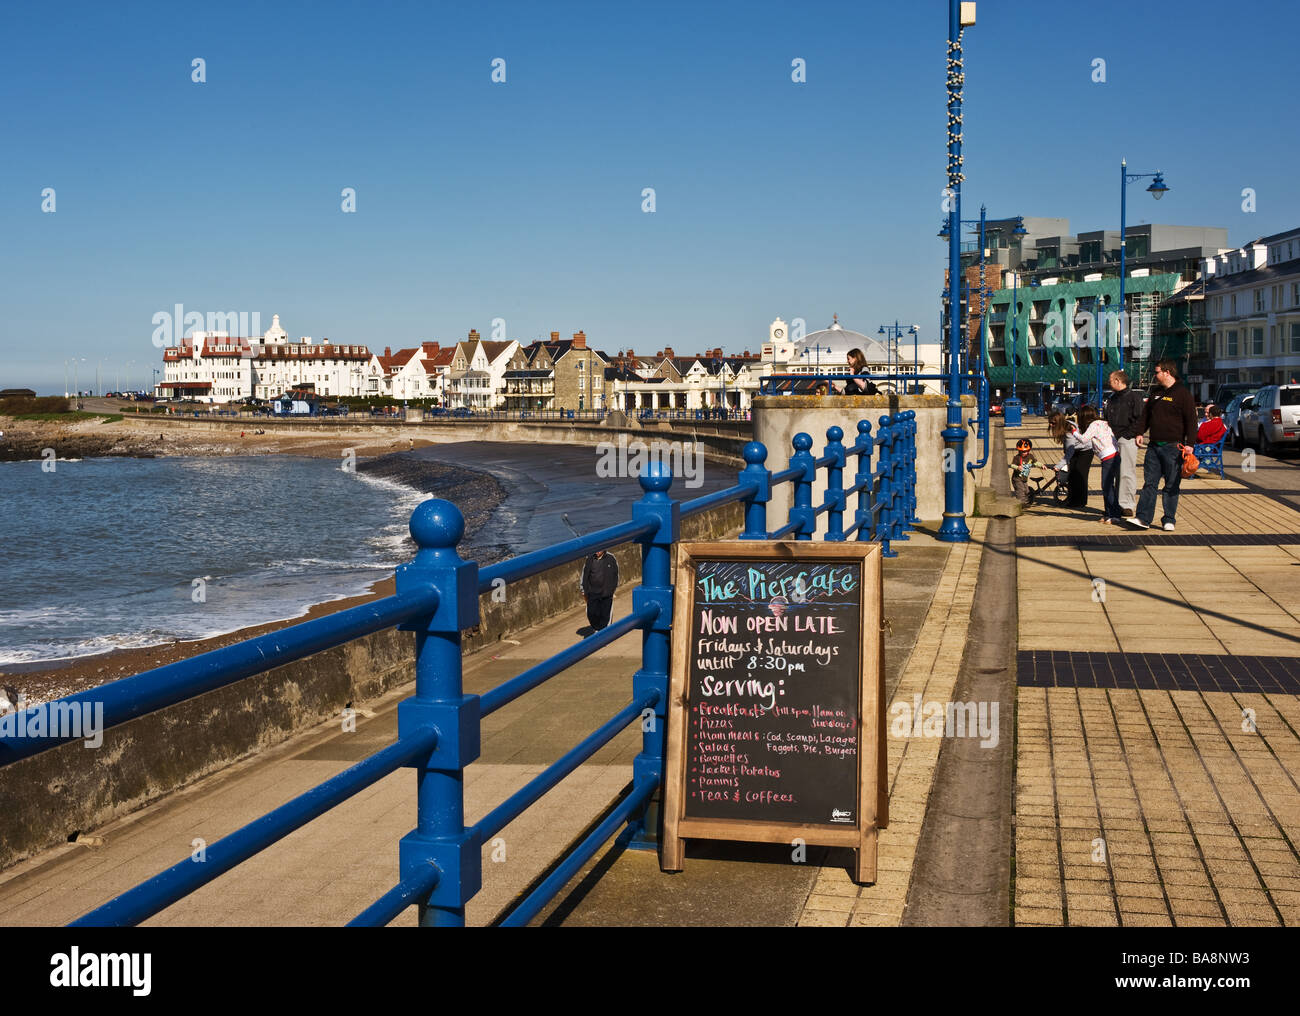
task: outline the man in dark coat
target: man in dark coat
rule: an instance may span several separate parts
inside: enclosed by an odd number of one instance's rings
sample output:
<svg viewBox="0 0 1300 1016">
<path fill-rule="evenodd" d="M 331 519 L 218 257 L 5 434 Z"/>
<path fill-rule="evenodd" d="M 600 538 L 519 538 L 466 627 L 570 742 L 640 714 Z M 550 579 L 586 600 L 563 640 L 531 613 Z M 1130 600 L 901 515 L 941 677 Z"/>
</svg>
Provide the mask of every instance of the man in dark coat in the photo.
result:
<svg viewBox="0 0 1300 1016">
<path fill-rule="evenodd" d="M 592 628 L 599 631 L 608 626 L 614 597 L 618 582 L 618 568 L 615 557 L 601 549 L 588 557 L 584 566 L 581 582 L 581 589 L 586 600 L 588 621 Z"/>
<path fill-rule="evenodd" d="M 1109 385 L 1115 393 L 1105 406 L 1104 418 L 1113 431 L 1120 457 L 1120 468 L 1118 490 L 1118 502 L 1124 517 L 1134 517 L 1137 503 L 1137 445 L 1136 440 L 1141 433 L 1138 429 L 1145 408 L 1143 396 L 1129 386 L 1127 376 L 1123 370 L 1116 370 L 1109 375 Z"/>
<path fill-rule="evenodd" d="M 1188 389 L 1178 381 L 1176 363 L 1171 359 L 1161 359 L 1155 367 L 1156 385 L 1144 408 L 1143 415 L 1138 425 L 1140 434 L 1150 431 L 1150 441 L 1144 461 L 1144 484 L 1134 518 L 1124 518 L 1125 523 L 1141 529 L 1149 529 L 1153 522 L 1157 492 L 1163 479 L 1163 530 L 1174 531 L 1182 470 L 1181 445 L 1195 446 L 1197 427 L 1194 399 Z"/>
</svg>

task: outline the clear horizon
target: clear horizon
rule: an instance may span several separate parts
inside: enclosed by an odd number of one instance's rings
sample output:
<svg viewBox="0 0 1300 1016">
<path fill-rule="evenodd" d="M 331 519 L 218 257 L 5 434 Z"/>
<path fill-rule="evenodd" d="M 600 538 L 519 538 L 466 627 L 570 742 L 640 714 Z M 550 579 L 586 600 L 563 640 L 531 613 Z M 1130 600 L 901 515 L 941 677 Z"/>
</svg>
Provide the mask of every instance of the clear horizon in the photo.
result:
<svg viewBox="0 0 1300 1016">
<path fill-rule="evenodd" d="M 0 168 L 3 289 L 0 385 L 62 395 L 66 361 L 76 358 L 81 388 L 100 366 L 100 389 L 148 386 L 161 359 L 152 318 L 178 304 L 201 313 L 278 314 L 289 335 L 393 349 L 490 333 L 495 318 L 520 342 L 583 330 L 598 350 L 756 351 L 772 318 L 804 318 L 810 332 L 832 321 L 873 336 L 882 323 L 918 324 L 922 342 L 936 342 L 947 247 L 938 239 L 944 178 L 946 3 L 908 5 L 669 3 L 632 11 L 580 3 L 459 6 L 399 2 L 377 9 L 300 2 L 184 10 L 152 1 L 121 9 L 86 4 L 13 10 L 1 47 L 8 157 Z M 1272 0 L 1247 0 L 1231 10 L 1198 0 L 1170 14 L 1106 0 L 1086 12 L 1007 0 L 979 0 L 977 24 L 966 31 L 964 217 L 1063 216 L 1073 232 L 1118 228 L 1120 158 L 1135 172 L 1163 171 L 1171 191 L 1158 205 L 1130 186 L 1129 221 L 1227 227 L 1231 245 L 1300 225 L 1300 203 L 1289 171 L 1300 147 L 1293 128 L 1295 7 Z M 343 212 L 344 188 L 354 188 L 356 212 Z M 1257 211 L 1243 211 L 1243 189 L 1254 190 Z"/>
</svg>

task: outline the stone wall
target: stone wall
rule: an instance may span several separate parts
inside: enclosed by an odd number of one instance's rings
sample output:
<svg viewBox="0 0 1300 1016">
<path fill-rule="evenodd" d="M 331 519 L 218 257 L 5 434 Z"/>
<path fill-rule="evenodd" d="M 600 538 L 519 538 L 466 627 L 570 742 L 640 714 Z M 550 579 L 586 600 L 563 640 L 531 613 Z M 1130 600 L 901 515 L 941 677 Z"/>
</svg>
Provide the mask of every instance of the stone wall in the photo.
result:
<svg viewBox="0 0 1300 1016">
<path fill-rule="evenodd" d="M 941 520 L 944 511 L 943 430 L 948 425 L 945 395 L 880 396 L 776 396 L 756 398 L 753 410 L 754 438 L 770 449 L 766 466 L 774 472 L 787 468 L 795 434 L 806 431 L 813 439 L 813 457 L 824 455 L 827 429 L 834 425 L 842 427 L 846 448 L 856 440 L 858 420 L 867 418 L 875 432 L 880 416 L 913 409 L 917 416 L 917 512 L 920 520 Z M 786 484 L 774 489 L 769 508 L 769 530 L 785 525 L 793 495 L 793 485 Z M 969 515 L 974 511 L 974 480 L 963 467 L 965 512 Z M 812 502 L 815 507 L 824 501 L 825 472 L 821 470 L 814 484 Z M 973 428 L 968 427 L 963 460 L 970 462 L 978 450 Z M 963 420 L 967 420 L 977 411 L 974 396 L 963 396 Z M 855 460 L 846 465 L 844 487 L 852 486 Z M 851 525 L 857 498 L 852 496 L 845 517 L 845 525 Z M 818 516 L 818 534 L 825 532 L 826 515 Z"/>
</svg>

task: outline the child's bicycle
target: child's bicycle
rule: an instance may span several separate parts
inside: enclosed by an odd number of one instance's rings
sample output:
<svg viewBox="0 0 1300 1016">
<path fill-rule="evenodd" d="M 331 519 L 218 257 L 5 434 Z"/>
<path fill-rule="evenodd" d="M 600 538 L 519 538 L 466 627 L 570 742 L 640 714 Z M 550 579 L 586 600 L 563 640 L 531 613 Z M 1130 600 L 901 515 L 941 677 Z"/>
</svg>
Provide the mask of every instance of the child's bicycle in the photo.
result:
<svg viewBox="0 0 1300 1016">
<path fill-rule="evenodd" d="M 1057 504 L 1064 504 L 1068 498 L 1068 473 L 1065 467 L 1049 467 L 1035 464 L 1026 478 L 1026 489 L 1025 507 L 1032 506 L 1039 497 L 1050 494 Z"/>
</svg>

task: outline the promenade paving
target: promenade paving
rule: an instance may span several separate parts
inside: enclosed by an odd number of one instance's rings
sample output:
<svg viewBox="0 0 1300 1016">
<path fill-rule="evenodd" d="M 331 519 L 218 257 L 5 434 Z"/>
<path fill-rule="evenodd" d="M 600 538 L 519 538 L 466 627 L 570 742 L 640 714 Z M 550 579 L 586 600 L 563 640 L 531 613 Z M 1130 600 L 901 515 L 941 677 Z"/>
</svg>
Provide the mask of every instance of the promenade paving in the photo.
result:
<svg viewBox="0 0 1300 1016">
<path fill-rule="evenodd" d="M 879 883 L 860 889 L 847 880 L 844 855 L 813 849 L 803 865 L 744 844 L 690 850 L 684 875 L 662 875 L 654 852 L 623 851 L 612 843 L 601 856 L 600 892 L 570 892 L 541 921 L 578 924 L 897 924 L 905 900 L 915 848 L 939 746 L 936 740 L 890 741 L 891 826 L 881 835 Z M 409 688 L 365 705 L 353 733 L 333 721 L 97 831 L 82 842 L 56 848 L 0 873 L 0 926 L 64 924 L 177 862 L 201 863 L 202 848 L 392 742 L 396 734 L 396 707 Z M 402 769 L 145 922 L 151 925 L 338 925 L 351 919 L 397 882 L 397 841 L 415 825 L 414 774 Z M 498 711 L 483 721 L 481 758 L 465 772 L 466 819 L 472 824 L 628 703 L 631 675 L 640 662 L 640 638 L 634 633 Z M 960 660 L 978 566 L 979 542 L 955 549 L 921 532 L 899 546 L 900 556 L 886 564 L 886 688 L 893 697 L 947 698 Z M 467 923 L 489 925 L 629 786 L 640 737 L 636 729 L 627 729 L 483 848 L 483 890 L 468 906 Z M 479 694 L 574 642 L 586 618 L 575 610 L 465 658 L 465 690 Z M 615 618 L 631 610 L 629 587 L 615 599 Z M 413 907 L 393 924 L 415 925 Z M 615 890 L 628 884 L 636 896 L 631 901 Z M 973 519 L 977 540 L 983 522 Z"/>
<path fill-rule="evenodd" d="M 1069 510 L 1041 500 L 1017 520 L 1019 626 L 1014 911 L 1016 925 L 1187 926 L 1300 925 L 1300 571 L 1300 516 L 1287 499 L 1263 493 L 1230 461 L 1227 477 L 1184 480 L 1174 533 L 1100 524 L 1099 469 L 1093 468 L 1089 511 Z M 1029 420 L 1024 428 L 1006 431 L 1007 446 L 1028 435 L 1039 450 L 1052 447 L 1041 421 Z"/>
</svg>

